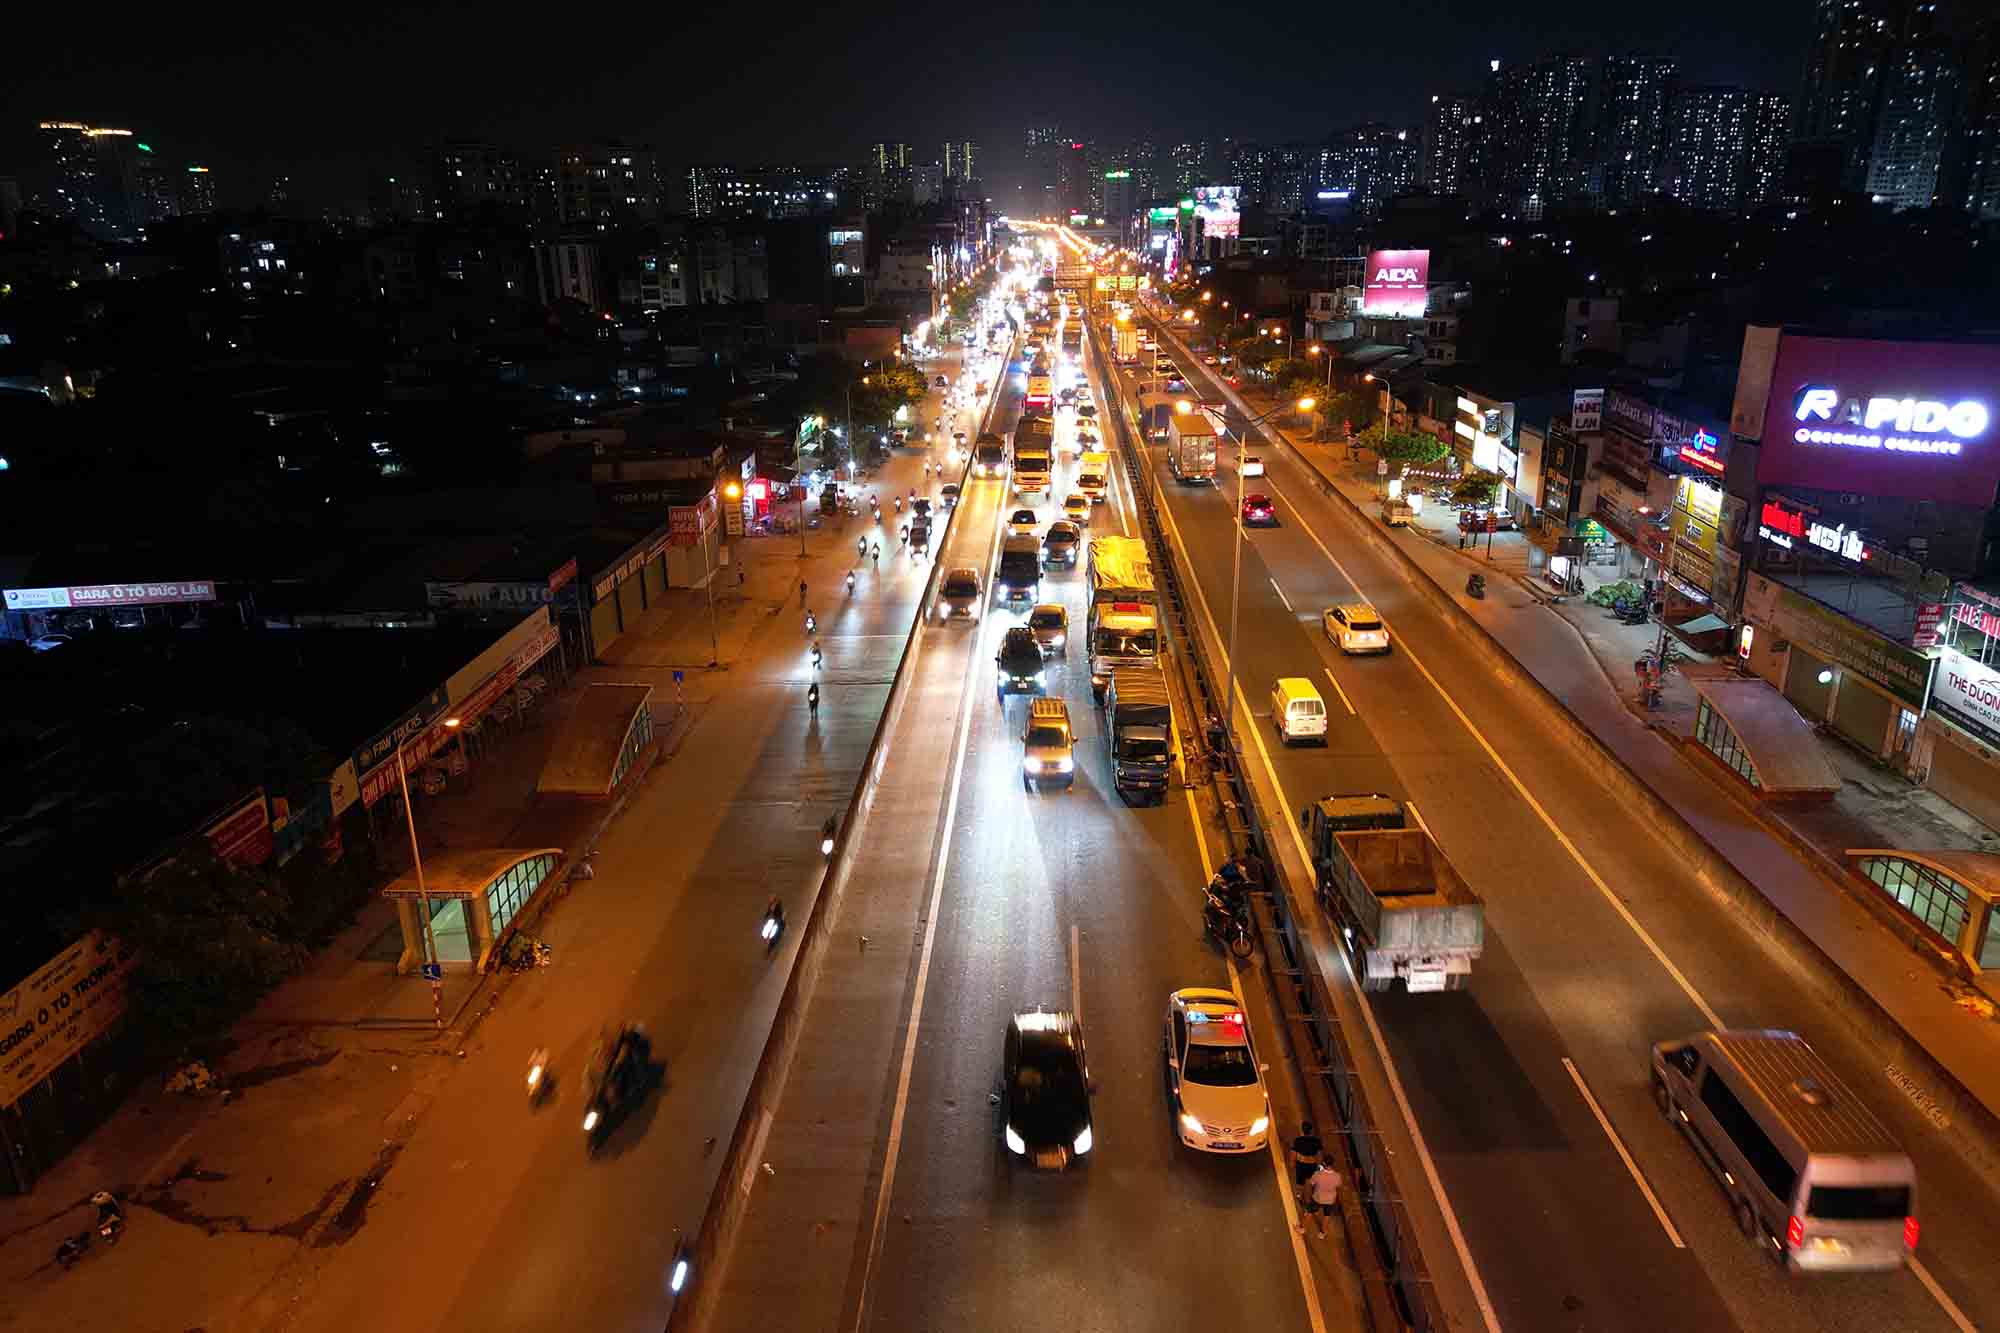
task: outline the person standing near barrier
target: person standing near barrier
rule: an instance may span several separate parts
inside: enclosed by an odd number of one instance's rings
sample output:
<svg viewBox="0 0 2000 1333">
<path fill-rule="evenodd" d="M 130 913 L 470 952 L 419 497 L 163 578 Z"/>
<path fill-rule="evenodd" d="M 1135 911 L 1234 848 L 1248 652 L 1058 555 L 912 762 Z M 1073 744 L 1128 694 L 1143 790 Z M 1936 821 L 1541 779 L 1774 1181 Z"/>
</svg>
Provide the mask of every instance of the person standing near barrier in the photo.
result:
<svg viewBox="0 0 2000 1333">
<path fill-rule="evenodd" d="M 1294 1197 L 1303 1201 L 1305 1187 L 1313 1173 L 1322 1164 L 1323 1146 L 1311 1120 L 1301 1122 L 1300 1133 L 1291 1141 L 1290 1150 L 1294 1179 Z M 1303 1213 L 1295 1224 L 1295 1230 L 1303 1231 Z"/>
</svg>

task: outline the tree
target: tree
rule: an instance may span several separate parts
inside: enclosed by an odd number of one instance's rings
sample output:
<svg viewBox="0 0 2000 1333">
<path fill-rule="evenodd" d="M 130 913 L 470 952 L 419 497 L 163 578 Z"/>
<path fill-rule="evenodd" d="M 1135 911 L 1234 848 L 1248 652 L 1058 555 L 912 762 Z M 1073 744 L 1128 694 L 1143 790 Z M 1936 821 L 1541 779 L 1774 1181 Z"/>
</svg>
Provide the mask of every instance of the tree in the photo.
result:
<svg viewBox="0 0 2000 1333">
<path fill-rule="evenodd" d="M 1502 479 L 1497 473 L 1479 470 L 1466 473 L 1453 487 L 1453 499 L 1456 504 L 1470 508 L 1482 508 L 1490 505 Z"/>
<path fill-rule="evenodd" d="M 1344 422 L 1358 432 L 1376 421 L 1379 405 L 1379 395 L 1355 388 L 1336 388 L 1324 406 L 1330 421 Z"/>
<path fill-rule="evenodd" d="M 174 826 L 186 827 L 261 785 L 270 797 L 284 797 L 299 805 L 314 785 L 324 779 L 335 763 L 331 755 L 290 719 L 269 718 L 250 721 L 214 716 L 185 717 L 131 748 L 126 757 L 123 785 L 133 800 L 159 813 Z"/>
<path fill-rule="evenodd" d="M 1394 432 L 1370 445 L 1379 456 L 1393 465 L 1398 464 L 1422 468 L 1441 461 L 1451 452 L 1444 443 L 1429 435 L 1407 432 Z"/>
<path fill-rule="evenodd" d="M 981 294 L 965 287 L 953 292 L 949 300 L 949 312 L 952 320 L 961 323 L 970 318 L 975 309 Z"/>
<path fill-rule="evenodd" d="M 272 876 L 261 870 L 245 871 L 220 860 L 204 837 L 189 838 L 165 865 L 129 882 L 87 921 L 135 950 L 138 958 L 130 980 L 131 1008 L 144 1026 L 146 1043 L 159 1055 L 178 1055 L 191 1042 L 213 1037 L 299 964 L 304 952 L 285 936 L 286 903 Z"/>
<path fill-rule="evenodd" d="M 1283 398 L 1294 399 L 1310 396 L 1318 400 L 1323 396 L 1321 373 L 1316 363 L 1300 358 L 1293 357 L 1277 361 L 1268 370 L 1277 391 Z"/>
</svg>

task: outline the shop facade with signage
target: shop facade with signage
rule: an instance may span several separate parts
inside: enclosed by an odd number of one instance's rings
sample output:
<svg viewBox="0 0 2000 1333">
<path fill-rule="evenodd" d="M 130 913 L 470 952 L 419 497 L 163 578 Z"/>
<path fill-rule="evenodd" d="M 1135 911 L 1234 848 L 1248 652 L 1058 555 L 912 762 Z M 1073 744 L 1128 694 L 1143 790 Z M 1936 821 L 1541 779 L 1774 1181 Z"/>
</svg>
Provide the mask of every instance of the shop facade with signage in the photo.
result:
<svg viewBox="0 0 2000 1333">
<path fill-rule="evenodd" d="M 1938 607 L 1939 617 L 1926 628 L 1935 642 L 1936 668 L 1929 708 L 1919 728 L 1911 762 L 1912 776 L 1990 826 L 2000 828 L 2000 596 L 1962 583 L 1955 586 L 1948 602 Z"/>
<path fill-rule="evenodd" d="M 1908 759 L 1930 692 L 1933 658 L 1894 641 L 1810 597 L 1759 573 L 1749 576 L 1743 597 L 1743 659 L 1751 671 L 1771 683 L 1809 719 L 1826 723 L 1860 749 L 1893 763 Z"/>
</svg>

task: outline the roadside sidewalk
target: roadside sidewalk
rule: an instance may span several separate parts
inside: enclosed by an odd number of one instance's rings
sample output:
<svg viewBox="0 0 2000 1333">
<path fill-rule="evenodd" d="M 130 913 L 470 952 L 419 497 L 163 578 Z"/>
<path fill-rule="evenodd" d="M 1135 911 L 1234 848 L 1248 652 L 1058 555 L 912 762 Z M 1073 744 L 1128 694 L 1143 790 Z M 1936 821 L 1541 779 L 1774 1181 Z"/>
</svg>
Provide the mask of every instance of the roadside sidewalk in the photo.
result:
<svg viewBox="0 0 2000 1333">
<path fill-rule="evenodd" d="M 1666 804 L 1675 809 L 1807 939 L 1876 1003 L 1888 1018 L 1990 1115 L 2000 1114 L 2000 1032 L 1992 1004 L 1966 984 L 1928 965 L 1912 966 L 1912 937 L 1884 927 L 1877 902 L 1839 869 L 1840 851 L 1856 845 L 1919 846 L 1902 820 L 1917 809 L 1930 837 L 1949 838 L 1964 830 L 1964 817 L 1938 801 L 1892 790 L 1887 773 L 1857 783 L 1859 759 L 1847 754 L 1835 759 L 1848 782 L 1836 803 L 1817 813 L 1785 812 L 1730 791 L 1692 749 L 1693 692 L 1684 674 L 1667 676 L 1665 707 L 1649 713 L 1637 700 L 1633 644 L 1599 608 L 1577 600 L 1554 606 L 1524 577 L 1492 580 L 1484 549 L 1462 552 L 1425 531 L 1386 532 L 1433 582 L 1483 628 Z M 1323 487 L 1347 500 L 1370 522 L 1378 522 L 1373 460 L 1350 462 L 1344 444 L 1323 445 L 1265 423 L 1258 429 L 1312 467 Z M 1518 559 L 1523 577 L 1540 552 L 1519 535 L 1496 544 L 1496 565 Z M 1467 574 L 1489 571 L 1487 597 L 1474 601 L 1463 594 Z M 1634 627 L 1651 648 L 1658 627 Z"/>
<path fill-rule="evenodd" d="M 732 847 L 744 862 L 739 895 L 791 886 L 817 872 L 816 843 L 803 833 L 791 858 L 747 828 L 701 845 L 677 808 L 728 809 L 719 771 L 730 762 L 752 765 L 774 728 L 810 752 L 810 780 L 780 775 L 799 810 L 789 818 L 746 800 L 737 815 L 809 829 L 843 800 L 880 708 L 868 617 L 900 616 L 928 579 L 930 564 L 891 556 L 896 526 L 887 519 L 881 570 L 850 603 L 837 588 L 854 559 L 853 534 L 884 531 L 863 519 L 807 532 L 803 562 L 797 534 L 736 541 L 748 559 L 718 571 L 714 622 L 721 658 L 712 671 L 707 592 L 680 588 L 650 609 L 602 662 L 576 670 L 567 687 L 548 691 L 519 723 L 483 727 L 469 768 L 435 798 L 417 797 L 416 821 L 426 857 L 454 847 L 527 842 L 565 848 L 572 863 L 603 835 L 608 850 L 597 879 L 569 890 L 570 908 L 528 926 L 556 945 L 554 967 L 525 977 L 475 977 L 463 969 L 446 970 L 443 1035 L 435 1027 L 428 984 L 392 973 L 400 942 L 393 905 L 371 898 L 344 932 L 237 1024 L 213 1066 L 224 1092 L 179 1096 L 150 1081 L 25 1196 L 0 1198 L 0 1278 L 9 1288 L 0 1329 L 129 1327 L 275 1329 L 319 1306 L 366 1301 L 385 1272 L 373 1252 L 386 1236 L 421 1237 L 463 1221 L 446 1188 L 501 1197 L 493 1177 L 465 1168 L 468 1155 L 507 1152 L 459 1103 L 487 1097 L 460 1075 L 513 1087 L 517 1050 L 528 1050 L 558 999 L 566 1012 L 553 1031 L 585 1031 L 612 1011 L 644 960 L 637 952 L 678 901 L 661 897 L 663 866 L 692 883 L 715 885 Z M 586 682 L 639 680 L 656 684 L 656 759 L 624 789 L 633 811 L 538 806 L 533 792 L 551 745 Z M 820 724 L 798 741 L 807 678 L 797 582 L 805 576 L 823 622 L 852 618 L 851 690 L 828 686 Z M 132 1223 L 123 1245 L 89 1259 L 90 1273 L 60 1274 L 51 1260 L 59 1240 L 85 1226 L 88 1194 L 105 1187 L 127 1201 Z M 693 763 L 672 761 L 705 715 L 754 680 L 784 695 L 797 680 L 794 705 L 719 709 Z M 883 496 L 924 487 L 920 451 L 897 451 L 871 482 Z M 408 861 L 401 816 L 381 811 L 385 879 Z M 627 966 L 605 966 L 602 942 L 584 933 L 612 929 L 620 947 L 635 951 Z M 436 1104 L 447 1120 L 390 1176 Z M 406 1305 L 378 1328 L 421 1326 L 422 1310 Z M 837 629 L 824 627 L 830 679 L 841 658 Z M 413 1198 L 412 1178 L 437 1182 L 436 1191 Z M 689 1176 L 688 1194 L 706 1198 L 707 1183 Z M 361 1285 L 333 1290 L 336 1271 Z M 489 1046 L 509 1064 L 496 1073 Z"/>
</svg>

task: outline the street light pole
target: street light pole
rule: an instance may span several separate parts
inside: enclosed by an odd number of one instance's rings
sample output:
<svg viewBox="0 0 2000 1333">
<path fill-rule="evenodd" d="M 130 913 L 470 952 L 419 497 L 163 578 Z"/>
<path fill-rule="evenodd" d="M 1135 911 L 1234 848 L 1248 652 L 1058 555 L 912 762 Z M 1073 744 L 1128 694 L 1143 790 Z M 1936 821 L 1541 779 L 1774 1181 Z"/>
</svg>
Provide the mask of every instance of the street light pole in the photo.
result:
<svg viewBox="0 0 2000 1333">
<path fill-rule="evenodd" d="M 1310 412 L 1316 404 L 1314 399 L 1308 397 L 1291 404 L 1282 404 L 1268 412 L 1247 420 L 1242 427 L 1234 431 L 1238 443 L 1236 500 L 1235 505 L 1235 538 L 1233 551 L 1230 626 L 1227 646 L 1226 729 L 1233 736 L 1236 698 L 1237 635 L 1240 617 L 1240 576 L 1244 526 L 1242 510 L 1246 485 L 1243 469 L 1248 430 L 1272 417 L 1291 410 Z M 1225 420 L 1224 429 L 1229 430 Z"/>
<path fill-rule="evenodd" d="M 443 1027 L 441 1009 L 441 961 L 438 954 L 429 899 L 408 784 L 404 754 L 408 741 L 398 743 L 395 751 L 402 802 L 404 807 L 423 919 L 426 970 L 433 989 L 435 1022 L 439 1030 Z M 448 729 L 457 729 L 460 719 L 449 716 L 442 724 Z"/>
</svg>

